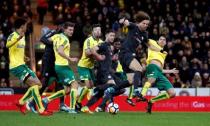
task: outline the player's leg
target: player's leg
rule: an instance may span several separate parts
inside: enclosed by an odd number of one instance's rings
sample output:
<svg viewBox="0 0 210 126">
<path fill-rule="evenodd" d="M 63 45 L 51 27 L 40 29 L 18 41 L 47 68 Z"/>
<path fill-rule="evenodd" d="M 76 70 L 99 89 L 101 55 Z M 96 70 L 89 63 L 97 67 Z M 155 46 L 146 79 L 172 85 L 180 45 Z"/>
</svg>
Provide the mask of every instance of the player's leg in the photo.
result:
<svg viewBox="0 0 210 126">
<path fill-rule="evenodd" d="M 34 75 L 30 74 L 33 75 L 29 77 L 26 81 L 26 83 L 32 87 L 32 95 L 35 102 L 37 106 L 39 114 L 43 116 L 53 115 L 52 114 L 52 112 L 47 111 L 46 112 L 44 107 L 43 105 L 41 97 L 39 93 L 39 89 L 43 86 L 41 86 L 41 82 L 39 80 L 35 75 L 34 73 Z"/>
<path fill-rule="evenodd" d="M 101 98 L 102 98 L 103 94 L 104 94 L 104 90 L 100 89 L 102 88 L 96 87 L 93 91 L 93 96 L 91 98 L 84 107 L 81 108 L 81 111 L 85 113 L 94 113 L 90 111 L 89 108 L 90 107 L 94 104 Z"/>
<path fill-rule="evenodd" d="M 88 93 L 92 91 L 91 90 L 93 86 L 93 77 L 94 77 L 91 69 L 86 68 L 82 67 L 79 67 L 78 65 L 78 71 L 80 78 L 81 81 L 84 81 L 85 85 L 81 90 L 81 91 L 78 98 L 76 106 L 77 110 L 80 110 L 82 106 L 82 105 L 81 103 L 85 96 L 87 96 Z"/>
<path fill-rule="evenodd" d="M 156 82 L 155 82 L 158 89 L 162 91 L 163 90 L 167 92 L 162 92 L 160 93 L 155 97 L 149 100 L 147 110 L 148 113 L 151 113 L 152 108 L 152 104 L 156 102 L 164 100 L 175 97 L 175 91 L 172 85 L 167 78 L 166 78 L 158 67 L 156 67 L 156 71 L 152 74 L 157 75 L 155 76 L 158 77 L 158 81 L 157 79 Z M 150 75 L 152 76 L 154 75 Z"/>
<path fill-rule="evenodd" d="M 133 58 L 129 65 L 129 67 L 133 72 L 134 73 L 133 78 L 134 91 L 134 95 L 138 97 L 140 97 L 140 94 L 138 90 L 138 87 L 141 83 L 141 79 L 142 67 L 138 60 L 137 60 L 134 58 Z"/>
</svg>

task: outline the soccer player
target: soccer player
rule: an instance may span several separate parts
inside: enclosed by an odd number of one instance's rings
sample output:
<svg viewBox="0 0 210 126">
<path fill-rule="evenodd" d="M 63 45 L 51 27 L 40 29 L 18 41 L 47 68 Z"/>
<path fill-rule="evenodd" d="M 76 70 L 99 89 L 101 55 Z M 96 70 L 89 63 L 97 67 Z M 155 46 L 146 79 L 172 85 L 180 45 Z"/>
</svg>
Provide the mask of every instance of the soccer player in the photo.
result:
<svg viewBox="0 0 210 126">
<path fill-rule="evenodd" d="M 166 56 L 167 56 L 167 52 L 163 51 L 163 49 L 166 44 L 166 39 L 164 36 L 160 36 L 159 40 L 157 42 L 153 40 L 149 40 L 148 55 L 147 59 L 146 76 L 147 79 L 145 83 L 141 92 L 141 95 L 144 96 L 146 95 L 148 89 L 153 85 L 155 85 L 161 92 L 162 90 L 166 91 L 159 94 L 155 97 L 151 99 L 148 101 L 147 112 L 151 114 L 152 106 L 155 102 L 171 98 L 175 97 L 175 91 L 172 85 L 168 79 L 162 74 L 165 73 L 172 73 L 177 74 L 179 71 L 174 68 L 175 69 L 167 70 L 163 69 Z M 155 46 L 161 50 L 160 52 L 157 52 L 150 49 L 150 46 Z"/>
<path fill-rule="evenodd" d="M 92 27 L 92 35 L 85 40 L 83 47 L 83 51 L 82 56 L 78 64 L 78 69 L 79 77 L 81 81 L 84 81 L 85 85 L 82 89 L 78 99 L 77 102 L 77 108 L 80 109 L 81 109 L 82 106 L 81 103 L 84 98 L 91 90 L 94 85 L 94 83 L 95 79 L 93 70 L 94 66 L 94 60 L 95 60 L 92 56 L 92 54 L 90 50 L 92 47 L 96 46 L 103 41 L 100 39 L 101 35 L 101 26 L 98 24 L 94 24 Z"/>
<path fill-rule="evenodd" d="M 10 62 L 9 67 L 10 65 L 10 71 L 13 75 L 17 77 L 24 83 L 30 86 L 28 90 L 27 91 L 16 104 L 16 105 L 23 114 L 26 114 L 26 110 L 24 106 L 25 103 L 31 98 L 33 98 L 37 104 L 39 115 L 44 116 L 48 116 L 53 114 L 52 112 L 46 111 L 44 107 L 43 106 L 41 98 L 39 93 L 39 89 L 43 86 L 42 85 L 40 81 L 32 70 L 28 68 L 25 64 L 24 58 L 25 58 L 25 34 L 27 23 L 27 22 L 25 19 L 19 18 L 14 22 L 14 25 L 15 31 L 8 37 L 6 46 L 9 50 L 9 56 Z"/>
<path fill-rule="evenodd" d="M 126 72 L 128 79 L 128 80 L 133 81 L 134 87 L 134 95 L 142 99 L 143 100 L 145 100 L 141 95 L 138 90 L 138 86 L 140 85 L 141 81 L 141 74 L 143 70 L 139 60 L 138 61 L 137 54 L 137 49 L 143 44 L 147 43 L 148 39 L 148 36 L 146 30 L 148 27 L 150 22 L 150 18 L 148 14 L 144 12 L 141 11 L 136 14 L 136 23 L 129 22 L 127 19 L 123 18 L 119 20 L 119 23 L 124 25 L 128 27 L 128 34 L 124 41 L 120 50 L 119 56 L 120 62 L 122 66 L 124 71 Z"/>
<path fill-rule="evenodd" d="M 140 59 L 138 53 L 140 49 L 144 49 L 142 47 L 146 46 L 148 41 L 148 35 L 146 31 L 148 27 L 150 22 L 150 18 L 148 14 L 142 11 L 140 11 L 135 15 L 135 19 L 136 23 L 129 22 L 127 19 L 123 18 L 119 20 L 119 23 L 124 25 L 128 27 L 128 34 L 124 41 L 120 50 L 119 56 L 120 62 L 123 68 L 124 72 L 126 72 L 129 82 L 134 85 L 134 96 L 137 97 L 137 101 L 146 101 L 147 99 L 143 97 L 142 96 L 138 90 L 138 87 L 141 83 L 141 74 L 143 70 L 143 67 L 141 66 Z M 157 50 L 159 50 L 152 46 L 151 47 L 152 49 Z"/>
<path fill-rule="evenodd" d="M 117 61 L 113 61 L 113 69 L 114 69 L 116 70 L 115 75 L 121 79 L 122 80 L 127 80 L 127 78 L 126 74 L 123 70 L 122 65 L 121 65 L 119 60 L 115 60 Z M 120 51 L 121 45 L 120 39 L 116 38 L 113 44 L 114 50 L 114 54 L 118 56 L 116 57 L 118 57 Z M 127 103 L 132 106 L 135 106 L 135 103 L 132 101 L 133 97 L 133 93 L 134 87 L 135 86 L 131 85 L 129 90 L 129 94 L 127 99 L 126 100 Z"/>
<path fill-rule="evenodd" d="M 58 83 L 63 85 L 65 89 L 58 91 L 50 96 L 43 99 L 43 103 L 47 106 L 47 104 L 51 101 L 55 99 L 69 94 L 70 92 L 70 111 L 69 109 L 68 113 L 78 113 L 75 111 L 76 97 L 77 97 L 78 83 L 76 82 L 74 74 L 72 70 L 69 66 L 69 62 L 77 62 L 78 60 L 78 58 L 76 58 L 70 57 L 70 45 L 69 36 L 70 38 L 73 34 L 74 28 L 74 24 L 70 22 L 65 22 L 63 26 L 63 31 L 62 33 L 53 35 L 49 40 L 53 42 L 53 46 L 55 54 L 55 69 L 58 79 Z"/>
<path fill-rule="evenodd" d="M 104 111 L 106 104 L 107 101 L 110 100 L 112 101 L 112 99 L 114 96 L 115 92 L 119 90 L 120 89 L 116 84 L 120 83 L 121 85 L 121 82 L 116 81 L 116 80 L 112 67 L 113 50 L 111 45 L 113 42 L 115 37 L 115 33 L 111 30 L 106 33 L 106 41 L 101 44 L 92 48 L 91 50 L 93 55 L 98 62 L 97 63 L 98 65 L 96 71 L 97 69 L 96 80 L 97 80 L 96 84 L 97 84 L 95 89 L 94 90 L 94 94 L 92 98 L 88 102 L 86 106 L 81 109 L 82 113 L 83 112 L 91 113 L 89 109 L 90 106 L 94 104 L 97 100 L 103 96 L 104 96 L 103 99 L 102 103 L 96 109 L 97 113 L 99 111 Z M 128 81 L 124 82 L 126 83 L 127 82 L 128 84 Z"/>
<path fill-rule="evenodd" d="M 51 30 L 47 31 L 47 33 L 42 36 L 40 40 L 44 45 L 45 43 L 45 49 L 44 53 L 42 57 L 42 77 L 43 77 L 41 81 L 42 81 L 42 88 L 40 90 L 40 94 L 42 94 L 53 81 L 57 81 L 58 78 L 57 77 L 55 70 L 55 54 L 53 48 L 53 42 L 48 40 L 50 39 L 49 38 L 56 34 L 58 34 L 62 32 L 62 23 L 60 26 L 59 24 L 56 30 Z M 60 97 L 60 111 L 64 111 L 67 112 L 69 111 L 69 107 L 64 103 L 64 96 L 62 97 Z M 26 104 L 27 108 L 36 114 L 35 103 L 33 100 L 32 102 L 28 102 L 28 104 Z M 59 84 L 57 85 L 56 86 L 56 90 L 64 89 L 63 88 L 63 86 Z"/>
</svg>

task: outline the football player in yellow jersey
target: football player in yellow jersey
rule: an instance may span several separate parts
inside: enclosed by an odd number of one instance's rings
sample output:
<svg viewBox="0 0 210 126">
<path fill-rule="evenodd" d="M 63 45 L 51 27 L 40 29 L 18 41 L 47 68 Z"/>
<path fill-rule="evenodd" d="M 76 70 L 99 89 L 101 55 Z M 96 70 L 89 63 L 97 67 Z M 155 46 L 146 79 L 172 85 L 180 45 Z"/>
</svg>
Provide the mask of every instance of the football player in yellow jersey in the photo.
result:
<svg viewBox="0 0 210 126">
<path fill-rule="evenodd" d="M 45 111 L 45 109 L 43 106 L 39 92 L 39 90 L 42 86 L 41 82 L 40 81 L 32 70 L 28 68 L 25 64 L 24 57 L 25 59 L 25 34 L 27 23 L 28 22 L 24 19 L 20 18 L 16 20 L 14 24 L 15 31 L 8 37 L 6 46 L 9 50 L 9 57 L 10 61 L 9 68 L 10 66 L 10 71 L 13 75 L 17 77 L 24 83 L 30 86 L 28 90 L 27 91 L 16 104 L 16 105 L 23 114 L 26 114 L 26 110 L 24 106 L 27 100 L 31 99 L 32 98 L 34 99 L 37 105 L 38 109 L 39 115 L 46 116 L 52 115 L 54 113 L 47 111 Z"/>
<path fill-rule="evenodd" d="M 82 107 L 81 103 L 84 98 L 84 96 L 91 92 L 91 90 L 94 85 L 94 83 L 95 79 L 93 70 L 95 61 L 92 54 L 90 50 L 92 47 L 96 46 L 100 43 L 102 43 L 102 40 L 100 39 L 101 35 L 101 26 L 98 24 L 94 24 L 92 27 L 92 35 L 85 40 L 83 47 L 83 51 L 82 56 L 78 64 L 78 70 L 79 76 L 81 81 L 84 81 L 85 85 L 82 89 L 79 97 L 77 101 L 77 109 L 80 109 Z"/>
<path fill-rule="evenodd" d="M 70 111 L 69 109 L 68 113 L 77 113 L 75 110 L 76 98 L 77 96 L 78 84 L 75 78 L 73 71 L 69 66 L 69 62 L 77 62 L 78 60 L 78 58 L 74 58 L 70 56 L 70 45 L 69 38 L 67 37 L 71 37 L 73 35 L 74 29 L 74 24 L 70 22 L 65 22 L 63 26 L 63 31 L 62 33 L 53 35 L 49 40 L 53 42 L 53 47 L 55 54 L 55 70 L 58 77 L 58 83 L 63 85 L 65 89 L 58 91 L 50 96 L 45 98 L 43 98 L 43 102 L 46 108 L 49 102 L 55 99 L 69 94 L 70 92 Z"/>
<path fill-rule="evenodd" d="M 172 73 L 177 74 L 179 71 L 174 68 L 175 69 L 167 70 L 163 69 L 166 56 L 167 56 L 167 52 L 165 51 L 163 51 L 163 49 L 166 44 L 166 39 L 164 36 L 160 36 L 159 40 L 157 42 L 153 40 L 149 40 L 148 53 L 147 62 L 146 73 L 146 77 L 147 79 L 145 83 L 141 92 L 142 95 L 145 96 L 147 92 L 148 88 L 150 88 L 152 84 L 156 84 L 154 85 L 161 91 L 163 90 L 167 92 L 164 92 L 160 93 L 155 97 L 153 98 L 148 101 L 147 112 L 151 114 L 152 107 L 153 103 L 157 102 L 158 101 L 167 99 L 175 97 L 175 91 L 172 85 L 168 79 L 162 74 L 165 73 Z M 160 49 L 160 52 L 157 52 L 150 49 L 150 46 L 155 46 Z"/>
</svg>

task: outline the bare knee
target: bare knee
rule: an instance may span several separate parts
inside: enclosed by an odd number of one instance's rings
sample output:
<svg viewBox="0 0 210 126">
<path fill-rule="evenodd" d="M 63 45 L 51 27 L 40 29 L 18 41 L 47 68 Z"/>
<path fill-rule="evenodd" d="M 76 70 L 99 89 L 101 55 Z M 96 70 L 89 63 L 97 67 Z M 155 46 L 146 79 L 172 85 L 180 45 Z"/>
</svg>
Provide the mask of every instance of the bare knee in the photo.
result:
<svg viewBox="0 0 210 126">
<path fill-rule="evenodd" d="M 85 84 L 88 89 L 91 89 L 93 86 L 93 82 L 91 80 L 87 80 L 86 79 Z"/>
<path fill-rule="evenodd" d="M 148 82 L 151 84 L 154 84 L 156 80 L 155 78 L 148 78 L 147 81 Z"/>
<path fill-rule="evenodd" d="M 174 89 L 169 89 L 167 92 L 170 98 L 174 98 L 176 95 L 176 93 Z"/>
<path fill-rule="evenodd" d="M 71 88 L 74 89 L 78 89 L 78 85 L 79 86 L 77 82 L 75 81 L 74 80 L 71 84 Z"/>
</svg>

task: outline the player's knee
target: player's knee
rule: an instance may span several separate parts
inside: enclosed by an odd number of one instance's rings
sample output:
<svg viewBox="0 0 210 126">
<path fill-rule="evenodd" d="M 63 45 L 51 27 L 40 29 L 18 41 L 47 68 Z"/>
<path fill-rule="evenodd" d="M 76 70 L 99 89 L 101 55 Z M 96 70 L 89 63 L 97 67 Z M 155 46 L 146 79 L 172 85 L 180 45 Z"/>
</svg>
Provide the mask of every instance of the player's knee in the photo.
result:
<svg viewBox="0 0 210 126">
<path fill-rule="evenodd" d="M 174 98 L 176 95 L 176 94 L 175 90 L 170 90 L 168 93 L 170 98 Z"/>
<path fill-rule="evenodd" d="M 154 78 L 148 78 L 147 81 L 151 84 L 155 83 L 156 79 Z"/>
<path fill-rule="evenodd" d="M 71 84 L 71 88 L 74 89 L 78 89 L 79 86 L 77 82 L 75 81 L 74 80 Z"/>
</svg>

